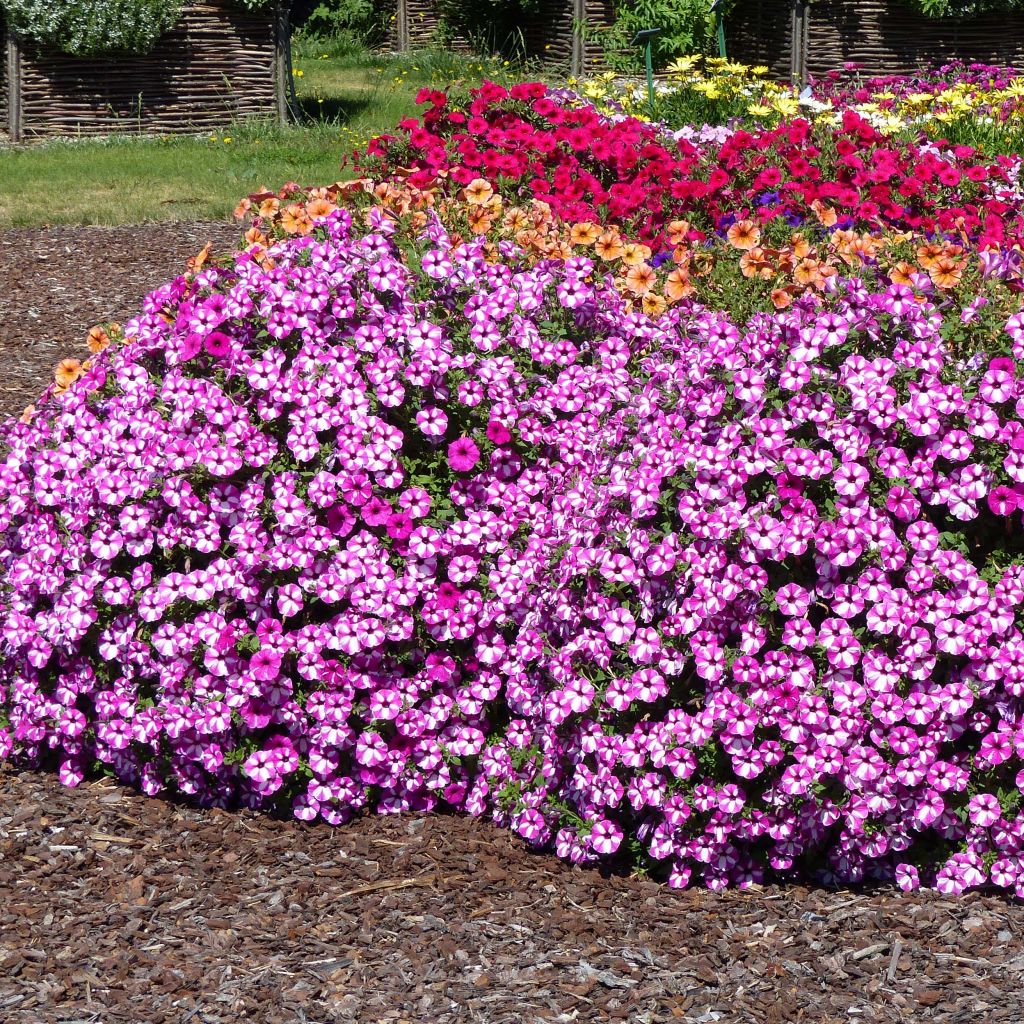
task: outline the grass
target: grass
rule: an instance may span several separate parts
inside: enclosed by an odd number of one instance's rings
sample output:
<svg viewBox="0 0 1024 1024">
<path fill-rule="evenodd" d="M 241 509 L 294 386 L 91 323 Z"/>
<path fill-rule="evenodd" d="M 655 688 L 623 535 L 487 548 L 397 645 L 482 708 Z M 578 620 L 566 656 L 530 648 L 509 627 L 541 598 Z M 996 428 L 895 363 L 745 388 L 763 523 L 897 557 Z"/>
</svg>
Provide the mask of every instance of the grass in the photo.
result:
<svg viewBox="0 0 1024 1024">
<path fill-rule="evenodd" d="M 376 134 L 390 130 L 403 117 L 417 109 L 413 97 L 422 86 L 442 87 L 458 81 L 474 84 L 486 76 L 508 78 L 512 70 L 500 64 L 435 51 L 387 58 L 367 52 L 338 57 L 320 54 L 306 44 L 295 56 L 296 88 L 305 123 L 282 128 L 271 122 L 244 121 L 201 136 L 168 136 L 153 138 L 118 136 L 97 140 L 56 140 L 0 149 L 0 227 L 32 227 L 53 224 L 121 224 L 163 220 L 228 219 L 239 198 L 262 187 L 276 188 L 290 180 L 309 185 L 330 183 L 342 177 L 341 157 Z"/>
</svg>

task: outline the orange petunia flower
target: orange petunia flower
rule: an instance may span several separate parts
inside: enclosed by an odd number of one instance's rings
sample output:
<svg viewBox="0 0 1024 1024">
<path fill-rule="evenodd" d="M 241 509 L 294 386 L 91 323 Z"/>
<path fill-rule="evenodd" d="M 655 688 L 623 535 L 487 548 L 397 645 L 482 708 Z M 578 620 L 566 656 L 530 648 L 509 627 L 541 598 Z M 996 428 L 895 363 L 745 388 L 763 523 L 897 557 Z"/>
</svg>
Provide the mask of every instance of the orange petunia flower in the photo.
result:
<svg viewBox="0 0 1024 1024">
<path fill-rule="evenodd" d="M 325 217 L 337 209 L 336 204 L 323 197 L 318 197 L 307 203 L 305 209 L 307 214 L 311 218 Z"/>
<path fill-rule="evenodd" d="M 20 416 L 20 422 L 26 424 L 30 422 L 35 413 L 35 406 L 31 404 L 26 406 Z"/>
<path fill-rule="evenodd" d="M 269 197 L 260 203 L 258 212 L 260 217 L 269 220 L 275 216 L 280 208 L 280 201 L 275 197 Z"/>
<path fill-rule="evenodd" d="M 728 229 L 726 237 L 731 246 L 740 250 L 751 250 L 759 244 L 761 232 L 757 225 L 752 220 L 739 220 Z"/>
<path fill-rule="evenodd" d="M 578 245 L 593 245 L 597 240 L 601 233 L 600 228 L 595 224 L 589 221 L 573 224 L 570 233 L 570 239 L 573 244 Z"/>
<path fill-rule="evenodd" d="M 653 293 L 648 293 L 643 296 L 641 306 L 644 313 L 651 317 L 656 317 L 661 315 L 667 308 L 667 302 L 663 296 Z"/>
<path fill-rule="evenodd" d="M 692 250 L 688 248 L 685 244 L 679 244 L 673 249 L 672 256 L 673 262 L 678 266 L 686 267 L 690 265 L 692 257 Z"/>
<path fill-rule="evenodd" d="M 946 255 L 937 260 L 935 264 L 929 268 L 929 277 L 935 286 L 942 289 L 952 289 L 961 283 L 965 263 L 954 260 Z"/>
<path fill-rule="evenodd" d="M 791 244 L 790 249 L 793 255 L 798 261 L 808 257 L 812 254 L 813 250 L 811 245 L 807 238 L 799 234 L 795 233 L 791 237 Z"/>
<path fill-rule="evenodd" d="M 895 284 L 910 286 L 914 285 L 912 275 L 917 272 L 915 267 L 906 261 L 898 261 L 889 271 L 889 279 Z"/>
<path fill-rule="evenodd" d="M 525 229 L 529 221 L 527 211 L 520 207 L 512 207 L 504 214 L 503 226 L 504 230 L 511 233 Z"/>
<path fill-rule="evenodd" d="M 771 293 L 771 300 L 775 308 L 779 310 L 787 308 L 792 303 L 795 290 L 793 286 L 785 286 L 787 287 L 773 289 Z"/>
<path fill-rule="evenodd" d="M 484 234 L 488 232 L 492 226 L 493 219 L 488 209 L 482 206 L 470 206 L 467 217 L 471 231 L 476 234 Z"/>
<path fill-rule="evenodd" d="M 286 233 L 294 235 L 304 235 L 309 233 L 313 227 L 312 223 L 304 207 L 300 204 L 294 202 L 281 211 L 281 225 Z"/>
<path fill-rule="evenodd" d="M 83 370 L 82 365 L 79 360 L 72 358 L 65 358 L 55 367 L 54 378 L 59 390 L 66 390 L 76 380 L 82 376 Z"/>
<path fill-rule="evenodd" d="M 666 238 L 669 244 L 673 246 L 679 245 L 686 241 L 686 238 L 690 229 L 690 223 L 686 220 L 676 220 L 669 223 L 666 229 Z"/>
<path fill-rule="evenodd" d="M 487 203 L 491 199 L 494 194 L 494 190 L 490 184 L 483 178 L 477 178 L 468 183 L 464 190 L 464 197 L 470 205 L 482 205 Z"/>
<path fill-rule="evenodd" d="M 628 243 L 623 248 L 622 259 L 624 264 L 628 266 L 638 266 L 648 261 L 652 254 L 652 250 L 646 245 L 639 243 Z"/>
<path fill-rule="evenodd" d="M 109 346 L 111 342 L 110 336 L 102 326 L 96 325 L 88 331 L 87 340 L 87 344 L 90 352 L 97 353 L 103 350 Z"/>
<path fill-rule="evenodd" d="M 797 284 L 805 286 L 815 284 L 822 280 L 819 261 L 809 258 L 803 260 L 794 268 L 793 275 L 794 279 Z"/>
<path fill-rule="evenodd" d="M 654 288 L 657 278 L 656 271 L 646 263 L 641 263 L 629 267 L 625 277 L 629 289 L 634 295 L 643 296 L 649 293 Z"/>
<path fill-rule="evenodd" d="M 243 219 L 249 212 L 253 206 L 251 199 L 247 198 L 241 199 L 234 209 L 234 215 L 236 219 Z"/>
<path fill-rule="evenodd" d="M 695 294 L 696 289 L 690 281 L 687 271 L 681 268 L 672 271 L 667 277 L 664 287 L 664 293 L 669 302 L 675 302 Z"/>
<path fill-rule="evenodd" d="M 820 223 L 826 227 L 832 227 L 838 222 L 838 215 L 834 209 L 824 204 L 819 200 L 815 199 L 811 204 L 811 208 Z"/>
<path fill-rule="evenodd" d="M 763 279 L 769 279 L 775 276 L 775 268 L 761 247 L 756 247 L 743 253 L 739 260 L 741 271 L 744 277 L 750 278 L 759 277 Z"/>
<path fill-rule="evenodd" d="M 267 236 L 257 228 L 253 227 L 246 231 L 243 238 L 249 247 L 258 246 L 265 246 L 269 243 Z"/>
<path fill-rule="evenodd" d="M 624 248 L 618 231 L 606 231 L 600 235 L 595 244 L 595 252 L 602 260 L 614 261 L 623 255 Z"/>
<path fill-rule="evenodd" d="M 208 260 L 213 248 L 213 242 L 208 242 L 197 254 L 189 258 L 186 263 L 188 271 L 193 272 L 199 271 L 205 264 Z"/>
<path fill-rule="evenodd" d="M 946 255 L 946 249 L 945 245 L 936 243 L 928 243 L 917 248 L 917 256 L 921 266 L 927 271 L 931 271 L 942 257 Z"/>
</svg>

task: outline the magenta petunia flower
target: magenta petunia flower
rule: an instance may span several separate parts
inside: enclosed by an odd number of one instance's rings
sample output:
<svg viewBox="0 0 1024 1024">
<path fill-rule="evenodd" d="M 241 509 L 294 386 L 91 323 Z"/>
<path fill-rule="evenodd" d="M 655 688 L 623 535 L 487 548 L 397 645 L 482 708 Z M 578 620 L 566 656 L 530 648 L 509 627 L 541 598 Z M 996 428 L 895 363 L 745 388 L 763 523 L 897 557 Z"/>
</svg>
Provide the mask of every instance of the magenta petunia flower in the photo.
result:
<svg viewBox="0 0 1024 1024">
<path fill-rule="evenodd" d="M 438 586 L 437 599 L 437 604 L 441 609 L 450 610 L 458 606 L 462 598 L 462 592 L 452 584 L 448 582 L 443 582 Z"/>
<path fill-rule="evenodd" d="M 987 494 L 987 501 L 990 509 L 995 515 L 1006 516 L 1011 514 L 1019 507 L 1019 495 L 1010 487 L 1001 485 L 994 488 Z"/>
<path fill-rule="evenodd" d="M 208 353 L 216 358 L 222 358 L 229 354 L 231 350 L 231 340 L 227 335 L 219 331 L 215 331 L 206 337 L 203 345 Z"/>
<path fill-rule="evenodd" d="M 405 513 L 393 513 L 388 518 L 386 522 L 386 529 L 389 536 L 397 540 L 404 540 L 408 538 L 412 532 L 413 526 L 413 521 L 409 515 Z"/>
<path fill-rule="evenodd" d="M 253 654 L 250 660 L 250 669 L 256 679 L 263 682 L 273 680 L 278 677 L 282 662 L 281 654 L 268 649 L 261 649 Z"/>
<path fill-rule="evenodd" d="M 363 506 L 361 514 L 367 524 L 373 527 L 384 525 L 392 514 L 391 506 L 379 496 L 374 496 Z"/>
<path fill-rule="evenodd" d="M 496 420 L 491 420 L 488 424 L 486 431 L 487 438 L 494 444 L 498 446 L 502 446 L 508 444 L 511 439 L 511 433 L 505 425 Z"/>
<path fill-rule="evenodd" d="M 450 467 L 457 472 L 469 472 L 476 466 L 480 457 L 480 451 L 476 444 L 469 437 L 460 437 L 451 443 L 448 448 L 448 459 Z"/>
</svg>

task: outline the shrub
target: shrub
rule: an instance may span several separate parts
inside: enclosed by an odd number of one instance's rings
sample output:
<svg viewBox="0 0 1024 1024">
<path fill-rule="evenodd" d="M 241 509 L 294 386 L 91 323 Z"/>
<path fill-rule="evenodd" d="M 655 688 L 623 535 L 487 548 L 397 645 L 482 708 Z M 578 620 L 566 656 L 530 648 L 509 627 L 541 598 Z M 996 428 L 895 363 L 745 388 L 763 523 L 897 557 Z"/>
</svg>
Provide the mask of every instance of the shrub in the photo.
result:
<svg viewBox="0 0 1024 1024">
<path fill-rule="evenodd" d="M 180 18 L 184 0 L 62 0 L 58 3 L 47 0 L 0 0 L 0 7 L 7 14 L 11 28 L 19 35 L 39 46 L 81 57 L 95 57 L 107 54 L 144 54 L 150 51 L 160 36 L 172 28 Z M 231 0 L 245 8 L 252 9 L 266 5 L 271 0 Z"/>
</svg>

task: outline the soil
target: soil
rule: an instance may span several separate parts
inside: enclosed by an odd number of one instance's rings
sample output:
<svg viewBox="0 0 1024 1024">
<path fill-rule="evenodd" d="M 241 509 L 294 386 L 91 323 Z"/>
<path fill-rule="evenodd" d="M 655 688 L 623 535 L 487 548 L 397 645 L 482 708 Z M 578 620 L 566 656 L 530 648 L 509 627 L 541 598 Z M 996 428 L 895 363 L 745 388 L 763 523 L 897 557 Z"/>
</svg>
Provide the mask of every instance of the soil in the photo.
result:
<svg viewBox="0 0 1024 1024">
<path fill-rule="evenodd" d="M 108 228 L 65 226 L 48 228 L 0 230 L 0 417 L 21 412 L 52 380 L 53 367 L 64 357 L 87 358 L 86 334 L 99 321 L 123 321 L 139 311 L 142 299 L 149 290 L 185 271 L 185 261 L 210 241 L 223 251 L 238 241 L 241 232 L 235 223 L 201 222 L 152 224 Z"/>
<path fill-rule="evenodd" d="M 887 889 L 838 891 L 790 885 L 714 894 L 698 889 L 676 892 L 640 878 L 608 875 L 530 852 L 512 835 L 486 822 L 457 816 L 365 816 L 339 829 L 146 798 L 102 780 L 67 790 L 50 774 L 0 768 L 0 1021 L 4 1024 L 235 1024 L 240 1021 L 383 1024 L 520 1024 L 605 1021 L 847 1024 L 851 1021 L 1019 1024 L 1024 1017 L 1024 907 L 1000 895 L 903 894 Z M 231 224 L 0 231 L 1 411 L 17 412 L 40 391 L 60 357 L 84 354 L 84 333 L 98 320 L 130 317 L 147 289 L 174 274 L 208 239 L 227 246 L 237 235 Z"/>
</svg>

